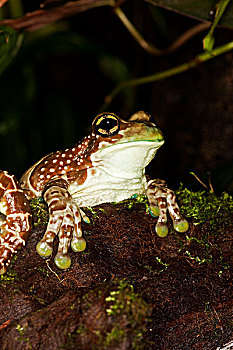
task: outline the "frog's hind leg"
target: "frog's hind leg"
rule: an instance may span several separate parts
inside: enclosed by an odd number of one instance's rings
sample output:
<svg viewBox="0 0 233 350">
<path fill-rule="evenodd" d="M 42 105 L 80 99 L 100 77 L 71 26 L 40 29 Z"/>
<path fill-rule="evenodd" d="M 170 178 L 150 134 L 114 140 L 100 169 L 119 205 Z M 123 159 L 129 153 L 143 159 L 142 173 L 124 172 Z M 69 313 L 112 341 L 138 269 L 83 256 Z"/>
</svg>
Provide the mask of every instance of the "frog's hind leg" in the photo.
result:
<svg viewBox="0 0 233 350">
<path fill-rule="evenodd" d="M 81 251 L 85 249 L 86 243 L 82 237 L 80 209 L 76 203 L 72 199 L 67 189 L 67 183 L 60 179 L 58 180 L 53 180 L 47 184 L 44 193 L 44 198 L 49 208 L 49 215 L 50 217 L 47 229 L 42 240 L 37 245 L 37 253 L 43 257 L 47 257 L 51 255 L 54 238 L 58 235 L 59 241 L 58 250 L 54 261 L 58 268 L 65 269 L 70 268 L 71 260 L 68 252 L 71 241 L 71 246 L 74 251 Z"/>
<path fill-rule="evenodd" d="M 149 180 L 147 190 L 147 195 L 150 206 L 150 214 L 153 216 L 158 216 L 158 220 L 155 228 L 157 233 L 160 237 L 164 237 L 168 234 L 167 219 L 167 210 L 168 210 L 173 222 L 173 226 L 176 231 L 180 232 L 184 232 L 188 230 L 188 222 L 181 216 L 174 192 L 167 188 L 165 181 L 161 180 Z"/>
<path fill-rule="evenodd" d="M 9 265 L 13 255 L 15 253 L 25 245 L 28 234 L 32 227 L 32 217 L 30 207 L 25 195 L 15 177 L 9 174 L 5 171 L 0 171 L 0 212 L 1 210 L 0 219 L 0 274 L 5 273 L 8 265 Z"/>
</svg>

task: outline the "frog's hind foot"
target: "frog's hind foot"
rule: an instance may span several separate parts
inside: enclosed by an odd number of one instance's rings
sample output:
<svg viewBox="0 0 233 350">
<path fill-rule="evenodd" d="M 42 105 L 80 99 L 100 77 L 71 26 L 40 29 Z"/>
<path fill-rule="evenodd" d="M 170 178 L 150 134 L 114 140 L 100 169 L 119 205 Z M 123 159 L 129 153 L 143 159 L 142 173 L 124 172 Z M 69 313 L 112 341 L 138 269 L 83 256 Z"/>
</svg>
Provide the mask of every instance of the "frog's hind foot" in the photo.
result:
<svg viewBox="0 0 233 350">
<path fill-rule="evenodd" d="M 156 224 L 155 228 L 157 235 L 161 237 L 165 237 L 168 233 L 167 220 L 167 210 L 168 210 L 173 222 L 173 226 L 176 231 L 181 232 L 186 232 L 188 229 L 188 224 L 187 220 L 182 217 L 177 203 L 176 202 L 176 198 L 174 192 L 167 188 L 165 181 L 161 180 L 151 180 L 148 182 L 147 195 L 150 206 L 149 210 L 151 215 L 158 218 L 157 224 Z"/>
<path fill-rule="evenodd" d="M 31 229 L 32 225 L 31 221 L 32 219 L 30 207 L 25 195 L 15 177 L 9 174 L 5 171 L 0 171 L 0 244 L 0 274 L 5 273 L 8 265 L 9 265 L 13 255 L 15 253 L 24 246 L 29 232 Z"/>
<path fill-rule="evenodd" d="M 66 183 L 59 180 L 58 182 L 54 181 L 51 183 L 51 187 L 47 187 L 44 193 L 44 198 L 49 208 L 49 222 L 43 238 L 37 245 L 36 251 L 43 257 L 48 257 L 52 254 L 53 248 L 53 241 L 58 234 L 59 242 L 57 253 L 54 260 L 58 268 L 63 269 L 69 268 L 71 264 L 71 260 L 68 251 L 70 245 L 73 251 L 78 252 L 85 250 L 86 246 L 86 240 L 82 237 L 81 222 L 81 217 L 80 210 L 76 203 L 72 199 L 67 189 Z"/>
</svg>

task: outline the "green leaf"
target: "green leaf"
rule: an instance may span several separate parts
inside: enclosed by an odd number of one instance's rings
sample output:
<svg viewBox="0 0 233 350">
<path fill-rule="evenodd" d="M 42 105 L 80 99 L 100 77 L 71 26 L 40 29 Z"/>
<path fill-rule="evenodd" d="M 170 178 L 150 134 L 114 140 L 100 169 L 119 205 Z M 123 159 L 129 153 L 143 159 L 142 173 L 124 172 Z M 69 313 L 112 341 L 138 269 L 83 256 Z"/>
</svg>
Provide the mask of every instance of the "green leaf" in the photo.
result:
<svg viewBox="0 0 233 350">
<path fill-rule="evenodd" d="M 212 51 L 214 44 L 215 40 L 214 39 L 214 35 L 213 35 L 215 27 L 216 27 L 224 13 L 230 1 L 231 0 L 220 0 L 216 7 L 216 12 L 214 21 L 209 32 L 206 36 L 203 41 L 203 45 L 204 49 L 208 51 Z"/>
<path fill-rule="evenodd" d="M 201 20 L 212 21 L 215 8 L 218 2 L 215 0 L 175 0 L 177 1 L 171 0 L 149 0 L 148 2 L 153 5 L 162 7 L 167 9 L 173 11 Z M 233 28 L 233 4 L 232 0 L 223 15 L 219 23 L 220 25 Z"/>
<path fill-rule="evenodd" d="M 21 46 L 23 39 L 23 34 L 20 34 L 12 29 L 8 27 L 0 27 L 0 74 L 2 73 L 15 57 L 18 51 Z"/>
<path fill-rule="evenodd" d="M 209 51 L 209 52 L 212 51 L 214 44 L 215 41 L 213 36 L 211 32 L 209 32 L 206 36 L 203 41 L 203 46 L 204 50 Z"/>
</svg>

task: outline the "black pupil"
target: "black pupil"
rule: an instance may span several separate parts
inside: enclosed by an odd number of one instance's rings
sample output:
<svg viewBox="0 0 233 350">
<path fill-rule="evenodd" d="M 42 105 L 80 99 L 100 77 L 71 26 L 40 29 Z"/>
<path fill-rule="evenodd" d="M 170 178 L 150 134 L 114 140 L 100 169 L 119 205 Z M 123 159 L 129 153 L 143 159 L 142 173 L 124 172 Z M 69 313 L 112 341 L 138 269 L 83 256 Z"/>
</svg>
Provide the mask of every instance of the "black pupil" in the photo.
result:
<svg viewBox="0 0 233 350">
<path fill-rule="evenodd" d="M 115 130 L 114 129 L 118 124 L 116 119 L 110 118 L 106 118 L 102 120 L 98 125 L 98 129 L 101 129 L 105 131 L 109 134 L 113 133 L 112 132 L 116 131 L 117 131 L 117 129 Z M 111 129 L 113 131 L 111 132 Z"/>
</svg>

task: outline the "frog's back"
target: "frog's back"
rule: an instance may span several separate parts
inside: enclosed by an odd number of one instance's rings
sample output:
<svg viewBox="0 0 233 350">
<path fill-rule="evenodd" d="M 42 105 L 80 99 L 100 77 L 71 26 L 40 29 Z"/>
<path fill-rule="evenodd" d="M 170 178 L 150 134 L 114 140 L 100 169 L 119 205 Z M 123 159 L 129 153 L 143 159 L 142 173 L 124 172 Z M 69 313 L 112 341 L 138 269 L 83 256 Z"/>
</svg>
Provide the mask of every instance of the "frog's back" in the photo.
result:
<svg viewBox="0 0 233 350">
<path fill-rule="evenodd" d="M 53 178 L 59 177 L 60 178 L 64 177 L 70 181 L 73 181 L 73 177 L 78 177 L 80 171 L 83 177 L 84 170 L 92 166 L 87 152 L 85 152 L 86 144 L 90 141 L 85 139 L 80 143 L 71 148 L 51 153 L 43 158 L 24 173 L 20 180 L 20 184 L 23 189 L 29 191 L 28 196 L 29 197 L 41 196 L 43 190 L 46 183 Z"/>
</svg>

